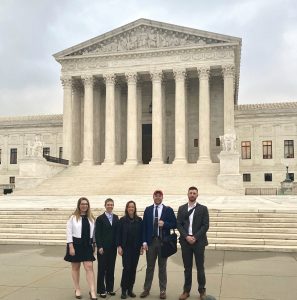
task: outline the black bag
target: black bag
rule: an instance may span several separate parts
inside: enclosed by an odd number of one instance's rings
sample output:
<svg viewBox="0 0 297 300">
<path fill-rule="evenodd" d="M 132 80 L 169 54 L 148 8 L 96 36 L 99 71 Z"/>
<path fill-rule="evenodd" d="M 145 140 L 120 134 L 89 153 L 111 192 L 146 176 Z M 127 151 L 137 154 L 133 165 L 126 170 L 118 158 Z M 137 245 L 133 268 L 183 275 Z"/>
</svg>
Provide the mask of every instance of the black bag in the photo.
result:
<svg viewBox="0 0 297 300">
<path fill-rule="evenodd" d="M 174 232 L 169 235 L 162 238 L 161 241 L 161 256 L 164 258 L 166 258 L 176 253 L 177 251 L 177 235 L 174 230 Z"/>
</svg>

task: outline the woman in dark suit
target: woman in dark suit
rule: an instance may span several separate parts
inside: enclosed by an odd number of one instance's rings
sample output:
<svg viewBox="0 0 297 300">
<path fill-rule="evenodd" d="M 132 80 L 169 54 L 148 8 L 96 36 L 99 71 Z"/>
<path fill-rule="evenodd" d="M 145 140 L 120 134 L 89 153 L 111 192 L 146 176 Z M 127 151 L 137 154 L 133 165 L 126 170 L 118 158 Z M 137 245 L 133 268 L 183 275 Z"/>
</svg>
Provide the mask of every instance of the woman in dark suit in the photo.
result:
<svg viewBox="0 0 297 300">
<path fill-rule="evenodd" d="M 125 216 L 120 219 L 118 230 L 117 238 L 118 254 L 122 256 L 122 260 L 123 268 L 121 282 L 121 288 L 122 290 L 121 299 L 126 299 L 127 295 L 134 298 L 136 296 L 133 291 L 133 287 L 135 282 L 136 271 L 139 259 L 139 255 L 143 253 L 142 246 L 142 219 L 137 216 L 136 203 L 133 201 L 128 201 L 126 205 L 125 212 Z"/>
</svg>

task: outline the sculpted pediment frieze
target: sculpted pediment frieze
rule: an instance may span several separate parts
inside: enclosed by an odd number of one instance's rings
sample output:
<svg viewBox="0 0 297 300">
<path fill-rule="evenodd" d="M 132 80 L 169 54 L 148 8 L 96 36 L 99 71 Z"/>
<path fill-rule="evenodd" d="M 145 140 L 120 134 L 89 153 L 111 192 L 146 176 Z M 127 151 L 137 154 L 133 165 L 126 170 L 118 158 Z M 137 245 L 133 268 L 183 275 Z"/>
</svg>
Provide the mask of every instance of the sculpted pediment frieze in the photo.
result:
<svg viewBox="0 0 297 300">
<path fill-rule="evenodd" d="M 132 29 L 119 33 L 108 38 L 103 39 L 93 44 L 82 48 L 67 55 L 68 56 L 74 56 L 98 54 L 118 53 L 141 50 L 159 49 L 180 48 L 190 46 L 202 46 L 211 44 L 226 43 L 226 41 L 208 37 L 196 35 L 194 34 L 172 30 L 146 25 L 141 25 Z"/>
</svg>

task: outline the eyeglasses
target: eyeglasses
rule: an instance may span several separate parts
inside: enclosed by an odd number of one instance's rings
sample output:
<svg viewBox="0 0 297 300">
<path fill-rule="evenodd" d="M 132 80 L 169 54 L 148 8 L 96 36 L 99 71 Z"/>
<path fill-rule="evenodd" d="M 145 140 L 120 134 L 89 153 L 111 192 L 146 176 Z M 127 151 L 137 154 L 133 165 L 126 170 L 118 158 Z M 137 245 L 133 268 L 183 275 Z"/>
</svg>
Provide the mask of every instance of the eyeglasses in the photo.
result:
<svg viewBox="0 0 297 300">
<path fill-rule="evenodd" d="M 79 205 L 87 205 L 88 207 L 88 204 L 86 203 L 82 203 Z"/>
</svg>

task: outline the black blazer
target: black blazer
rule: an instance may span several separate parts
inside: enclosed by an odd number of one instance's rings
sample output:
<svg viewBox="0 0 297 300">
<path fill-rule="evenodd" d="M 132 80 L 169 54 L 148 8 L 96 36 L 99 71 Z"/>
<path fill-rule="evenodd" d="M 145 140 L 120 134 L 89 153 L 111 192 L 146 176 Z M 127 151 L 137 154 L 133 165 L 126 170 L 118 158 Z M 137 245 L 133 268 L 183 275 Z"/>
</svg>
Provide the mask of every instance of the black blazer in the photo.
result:
<svg viewBox="0 0 297 300">
<path fill-rule="evenodd" d="M 104 212 L 102 215 L 98 216 L 96 220 L 95 231 L 95 236 L 97 248 L 111 248 L 116 247 L 116 236 L 119 219 L 117 215 L 113 213 L 113 217 L 112 226 Z"/>
<path fill-rule="evenodd" d="M 196 238 L 198 245 L 204 246 L 208 245 L 206 233 L 209 228 L 209 216 L 207 207 L 198 203 L 194 213 L 192 227 L 193 236 Z M 188 203 L 179 207 L 177 217 L 177 228 L 180 234 L 180 240 L 184 240 L 188 236 L 189 224 L 189 217 L 187 217 L 188 213 Z"/>
<path fill-rule="evenodd" d="M 120 247 L 124 248 L 127 246 L 127 238 L 129 234 L 129 226 L 130 220 L 125 216 L 119 220 L 119 222 L 117 234 L 117 246 L 122 246 Z M 141 218 L 137 216 L 135 220 L 136 224 L 136 230 L 137 230 L 136 234 L 135 249 L 139 248 L 139 250 L 142 246 L 143 241 L 142 238 L 143 222 Z"/>
</svg>

